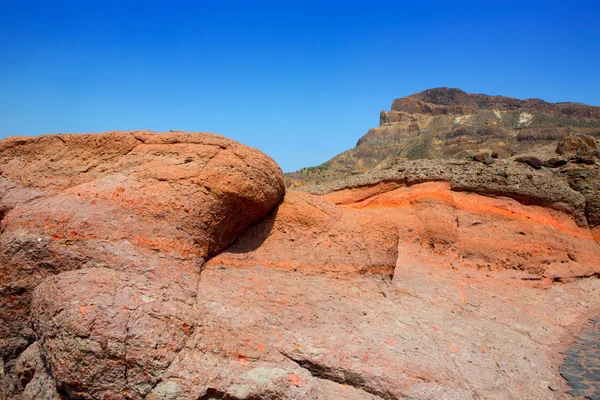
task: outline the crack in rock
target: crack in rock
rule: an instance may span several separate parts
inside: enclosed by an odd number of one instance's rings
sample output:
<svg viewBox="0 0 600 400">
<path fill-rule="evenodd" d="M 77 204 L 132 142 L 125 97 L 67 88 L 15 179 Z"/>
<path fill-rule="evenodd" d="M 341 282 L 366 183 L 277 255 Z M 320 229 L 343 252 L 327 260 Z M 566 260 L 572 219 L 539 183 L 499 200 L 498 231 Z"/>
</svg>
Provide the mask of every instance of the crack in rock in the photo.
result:
<svg viewBox="0 0 600 400">
<path fill-rule="evenodd" d="M 336 369 L 323 365 L 319 364 L 307 359 L 302 359 L 293 357 L 283 352 L 280 352 L 281 355 L 306 370 L 314 377 L 334 382 L 340 384 L 350 386 L 376 396 L 384 400 L 397 400 L 398 396 L 393 394 L 388 391 L 379 390 L 371 386 L 367 380 L 362 376 L 359 373 L 340 368 Z M 400 399 L 405 395 L 400 395 Z"/>
</svg>

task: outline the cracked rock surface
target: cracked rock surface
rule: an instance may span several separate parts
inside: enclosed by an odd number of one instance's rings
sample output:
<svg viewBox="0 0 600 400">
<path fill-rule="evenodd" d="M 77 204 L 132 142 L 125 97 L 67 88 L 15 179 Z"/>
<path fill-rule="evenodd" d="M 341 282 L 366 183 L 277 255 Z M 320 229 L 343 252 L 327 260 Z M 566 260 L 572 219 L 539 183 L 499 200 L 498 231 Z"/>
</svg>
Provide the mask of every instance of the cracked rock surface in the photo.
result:
<svg viewBox="0 0 600 400">
<path fill-rule="evenodd" d="M 600 248 L 595 239 L 594 166 L 564 166 L 568 178 L 553 180 L 554 172 L 515 164 L 469 165 L 467 174 L 464 165 L 422 162 L 332 186 L 284 193 L 283 177 L 277 165 L 263 153 L 217 135 L 198 133 L 115 132 L 103 135 L 60 135 L 0 140 L 0 399 L 240 399 L 565 399 L 571 389 L 559 369 L 575 336 L 591 315 L 600 314 Z"/>
<path fill-rule="evenodd" d="M 282 172 L 274 161 L 259 151 L 214 134 L 177 132 L 159 133 L 138 131 L 80 135 L 53 135 L 30 138 L 11 138 L 0 141 L 0 353 L 3 365 L 2 394 L 5 398 L 23 389 L 24 382 L 15 378 L 16 358 L 37 339 L 41 358 L 61 395 L 93 397 L 142 395 L 153 387 L 184 337 L 192 332 L 196 323 L 192 313 L 185 306 L 196 297 L 199 275 L 206 259 L 227 247 L 245 227 L 261 219 L 278 203 L 284 192 Z M 139 340 L 141 330 L 153 336 Z"/>
<path fill-rule="evenodd" d="M 591 399 L 595 399 L 600 398 L 600 317 L 590 319 L 590 323 L 578 336 L 574 345 L 564 352 L 565 356 L 565 362 L 561 365 L 560 370 L 561 375 L 567 380 L 569 385 L 572 389 L 568 393 L 574 396 L 579 396 Z"/>
</svg>

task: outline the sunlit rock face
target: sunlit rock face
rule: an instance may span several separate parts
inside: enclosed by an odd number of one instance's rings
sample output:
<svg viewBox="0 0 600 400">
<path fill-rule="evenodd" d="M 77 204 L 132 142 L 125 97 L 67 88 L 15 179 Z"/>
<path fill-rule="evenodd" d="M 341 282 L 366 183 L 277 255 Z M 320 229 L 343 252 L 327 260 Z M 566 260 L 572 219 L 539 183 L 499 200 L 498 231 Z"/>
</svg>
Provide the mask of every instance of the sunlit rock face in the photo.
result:
<svg viewBox="0 0 600 400">
<path fill-rule="evenodd" d="M 0 142 L 0 207 L 2 219 L 0 241 L 0 284 L 3 295 L 0 301 L 0 349 L 5 371 L 13 369 L 15 357 L 35 339 L 39 338 L 39 349 L 62 393 L 88 392 L 95 396 L 80 371 L 68 362 L 68 352 L 74 352 L 76 361 L 83 347 L 67 340 L 55 349 L 46 339 L 47 322 L 43 310 L 38 310 L 40 317 L 32 327 L 29 316 L 33 290 L 41 283 L 56 278 L 56 285 L 64 284 L 64 295 L 86 294 L 92 304 L 82 304 L 80 317 L 93 315 L 96 305 L 109 325 L 102 340 L 120 340 L 119 346 L 125 347 L 129 336 L 121 331 L 130 314 L 121 307 L 136 308 L 135 303 L 151 297 L 155 288 L 184 298 L 177 300 L 187 304 L 196 297 L 200 272 L 206 259 L 226 248 L 245 227 L 260 220 L 279 202 L 284 192 L 283 178 L 279 166 L 265 154 L 218 135 L 206 133 L 158 133 L 137 131 L 82 135 L 52 135 L 33 138 L 10 138 Z M 63 314 L 47 316 L 54 321 L 64 318 L 64 335 L 78 337 L 86 322 L 73 319 L 66 309 Z M 115 368 L 124 350 L 117 347 L 107 361 L 114 360 L 106 368 Z M 189 320 L 182 306 L 177 306 L 181 311 L 182 322 L 191 331 L 197 322 Z M 90 382 L 101 383 L 97 374 L 103 371 L 98 363 L 98 369 L 88 376 Z M 110 293 L 124 295 L 119 306 L 106 297 Z M 81 279 L 69 278 L 62 273 L 81 269 Z M 49 300 L 52 305 L 60 304 L 61 297 L 52 295 Z M 124 389 L 122 382 L 111 389 L 117 393 Z M 177 340 L 174 332 L 163 340 Z M 64 369 L 51 361 L 66 362 Z M 13 382 L 3 387 L 18 387 L 18 383 Z M 78 302 L 84 300 L 74 296 L 69 301 Z M 82 382 L 78 387 L 69 380 Z"/>
<path fill-rule="evenodd" d="M 600 308 L 600 252 L 597 213 L 598 167 L 570 150 L 578 140 L 564 139 L 563 164 L 535 166 L 515 159 L 492 158 L 492 151 L 480 160 L 421 160 L 391 159 L 370 173 L 284 193 L 284 178 L 278 166 L 265 154 L 217 135 L 202 133 L 115 132 L 102 135 L 61 135 L 0 140 L 0 341 L 1 399 L 399 399 L 561 399 L 569 388 L 559 373 L 562 355 L 592 310 Z"/>
</svg>

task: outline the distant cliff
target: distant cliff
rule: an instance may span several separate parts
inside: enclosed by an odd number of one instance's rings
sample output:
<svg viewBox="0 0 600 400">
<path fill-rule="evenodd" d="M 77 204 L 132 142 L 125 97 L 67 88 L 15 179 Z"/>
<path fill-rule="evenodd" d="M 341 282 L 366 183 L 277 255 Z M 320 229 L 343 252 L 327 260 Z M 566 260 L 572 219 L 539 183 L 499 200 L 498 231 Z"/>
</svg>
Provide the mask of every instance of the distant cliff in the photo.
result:
<svg viewBox="0 0 600 400">
<path fill-rule="evenodd" d="M 288 186 L 322 183 L 366 172 L 378 167 L 386 159 L 442 159 L 471 157 L 482 150 L 488 150 L 503 159 L 520 153 L 535 151 L 556 142 L 566 133 L 582 133 L 596 137 L 600 136 L 600 107 L 569 102 L 551 103 L 538 99 L 521 100 L 502 96 L 491 96 L 480 94 L 470 94 L 458 89 L 436 88 L 394 100 L 390 111 L 381 111 L 379 127 L 370 129 L 357 143 L 356 147 L 346 151 L 317 167 L 307 168 L 286 175 Z"/>
</svg>

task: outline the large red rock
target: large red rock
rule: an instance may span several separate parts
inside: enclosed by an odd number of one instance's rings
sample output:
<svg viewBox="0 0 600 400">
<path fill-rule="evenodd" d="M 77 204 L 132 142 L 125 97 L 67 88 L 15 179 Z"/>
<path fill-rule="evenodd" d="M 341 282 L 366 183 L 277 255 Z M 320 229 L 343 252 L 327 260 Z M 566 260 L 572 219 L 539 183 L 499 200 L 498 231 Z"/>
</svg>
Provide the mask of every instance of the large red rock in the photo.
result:
<svg viewBox="0 0 600 400">
<path fill-rule="evenodd" d="M 561 211 L 554 208 L 524 203 L 506 197 L 484 196 L 476 193 L 453 191 L 448 182 L 430 182 L 411 186 L 383 184 L 364 188 L 347 189 L 328 194 L 324 197 L 344 208 L 357 209 L 380 216 L 385 216 L 389 222 L 396 222 L 401 243 L 418 243 L 424 253 L 446 255 L 453 265 L 470 267 L 494 272 L 519 271 L 524 279 L 549 280 L 566 279 L 582 276 L 591 276 L 600 272 L 600 249 L 589 226 L 579 226 L 576 217 L 567 209 Z"/>
<path fill-rule="evenodd" d="M 188 296 L 177 287 L 136 274 L 101 268 L 89 268 L 63 273 L 46 279 L 36 290 L 37 294 L 32 306 L 32 319 L 37 333 L 42 355 L 58 386 L 71 397 L 88 399 L 101 398 L 117 394 L 143 397 L 154 387 L 197 326 L 198 317 L 195 313 L 195 298 Z"/>
<path fill-rule="evenodd" d="M 31 138 L 10 138 L 0 142 L 0 357 L 12 361 L 34 338 L 28 319 L 31 290 L 48 277 L 62 272 L 84 268 L 107 268 L 136 274 L 148 279 L 169 284 L 189 297 L 196 295 L 198 277 L 205 259 L 227 247 L 245 227 L 260 220 L 278 203 L 285 190 L 281 170 L 273 160 L 261 152 L 218 135 L 203 133 L 112 132 L 105 134 L 71 135 L 54 135 Z"/>
<path fill-rule="evenodd" d="M 260 219 L 278 202 L 284 191 L 281 171 L 274 161 L 260 152 L 218 135 L 202 133 L 179 133 L 157 134 L 149 132 L 115 132 L 102 135 L 56 135 L 27 139 L 7 139 L 0 142 L 1 160 L 0 174 L 3 179 L 2 204 L 6 218 L 3 223 L 4 230 L 16 229 L 15 224 L 38 224 L 43 233 L 55 235 L 58 239 L 79 240 L 78 229 L 87 233 L 89 229 L 70 225 L 66 219 L 70 217 L 54 210 L 58 203 L 67 203 L 64 209 L 97 209 L 101 207 L 114 207 L 101 212 L 111 216 L 100 222 L 112 230 L 126 229 L 135 230 L 138 223 L 156 224 L 165 221 L 182 231 L 178 236 L 188 236 L 181 246 L 196 247 L 198 255 L 205 257 L 217 253 L 228 245 L 247 225 Z M 163 234 L 158 231 L 156 237 L 148 238 L 142 246 L 152 249 L 168 249 L 175 243 L 164 242 Z M 49 205 L 54 215 L 46 222 L 43 208 L 49 198 L 55 202 Z M 23 202 L 40 214 L 28 217 Z M 140 220 L 133 223 L 124 223 L 131 216 Z M 121 236 L 132 236 L 132 232 L 124 232 Z M 84 219 L 78 224 L 89 222 Z"/>
<path fill-rule="evenodd" d="M 594 240 L 596 171 L 592 165 L 581 166 L 556 183 L 552 172 L 511 165 L 413 164 L 403 175 L 315 195 L 290 190 L 282 200 L 283 180 L 278 167 L 264 154 L 213 134 L 158 134 L 135 132 L 104 135 L 60 136 L 0 141 L 0 211 L 2 218 L 0 238 L 0 399 L 60 398 L 101 399 L 370 399 L 561 399 L 567 388 L 557 370 L 572 335 L 600 305 L 599 248 Z"/>
</svg>

